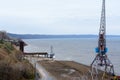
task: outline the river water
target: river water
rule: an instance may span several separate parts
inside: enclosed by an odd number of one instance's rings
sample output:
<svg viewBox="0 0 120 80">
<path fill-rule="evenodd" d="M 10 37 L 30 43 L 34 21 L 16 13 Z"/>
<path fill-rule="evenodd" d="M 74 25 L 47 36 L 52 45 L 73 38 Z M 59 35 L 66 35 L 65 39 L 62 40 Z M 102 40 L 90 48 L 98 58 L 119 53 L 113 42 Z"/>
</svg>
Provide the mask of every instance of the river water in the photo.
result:
<svg viewBox="0 0 120 80">
<path fill-rule="evenodd" d="M 94 59 L 96 54 L 95 51 L 96 46 L 97 48 L 97 43 L 98 43 L 96 38 L 66 38 L 62 39 L 56 38 L 58 39 L 24 39 L 24 41 L 29 45 L 25 47 L 25 52 L 46 52 L 50 53 L 51 51 L 50 47 L 52 46 L 53 47 L 53 51 L 55 54 L 55 59 L 60 60 L 71 60 L 76 61 L 80 63 L 87 64 L 85 65 L 90 65 L 93 60 Z M 107 54 L 109 59 L 110 59 L 113 64 L 115 69 L 115 73 L 119 75 L 120 75 L 120 47 L 119 49 L 120 45 L 120 38 L 107 38 L 107 46 L 108 50 Z"/>
</svg>

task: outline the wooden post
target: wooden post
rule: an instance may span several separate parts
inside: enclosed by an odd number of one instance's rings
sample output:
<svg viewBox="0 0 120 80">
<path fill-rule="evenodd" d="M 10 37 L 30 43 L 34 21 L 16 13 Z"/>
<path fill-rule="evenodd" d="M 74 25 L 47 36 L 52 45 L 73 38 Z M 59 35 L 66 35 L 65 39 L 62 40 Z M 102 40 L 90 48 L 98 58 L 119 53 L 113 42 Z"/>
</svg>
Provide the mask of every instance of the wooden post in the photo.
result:
<svg viewBox="0 0 120 80">
<path fill-rule="evenodd" d="M 23 41 L 19 41 L 19 47 L 20 51 L 24 52 L 24 42 Z"/>
</svg>

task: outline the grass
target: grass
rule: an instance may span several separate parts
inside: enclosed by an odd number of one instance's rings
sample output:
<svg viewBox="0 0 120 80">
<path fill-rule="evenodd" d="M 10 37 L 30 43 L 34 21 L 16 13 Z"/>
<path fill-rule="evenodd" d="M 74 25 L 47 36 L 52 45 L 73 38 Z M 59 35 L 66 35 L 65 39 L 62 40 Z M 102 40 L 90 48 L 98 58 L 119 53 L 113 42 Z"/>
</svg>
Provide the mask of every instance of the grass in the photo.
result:
<svg viewBox="0 0 120 80">
<path fill-rule="evenodd" d="M 14 46 L 9 42 L 1 41 L 0 39 L 0 80 L 33 80 L 34 78 L 34 69 L 32 65 L 27 61 L 22 59 L 22 54 L 18 49 L 17 51 L 15 47 L 14 49 Z"/>
</svg>

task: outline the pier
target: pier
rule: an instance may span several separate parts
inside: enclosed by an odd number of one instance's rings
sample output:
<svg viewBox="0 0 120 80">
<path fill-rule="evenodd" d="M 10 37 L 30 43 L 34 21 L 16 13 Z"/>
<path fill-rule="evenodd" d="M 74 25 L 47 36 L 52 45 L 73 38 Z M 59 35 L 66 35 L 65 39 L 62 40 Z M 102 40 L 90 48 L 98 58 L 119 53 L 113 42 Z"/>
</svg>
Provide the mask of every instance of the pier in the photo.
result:
<svg viewBox="0 0 120 80">
<path fill-rule="evenodd" d="M 38 58 L 41 57 L 48 58 L 48 53 L 46 52 L 24 52 L 24 56 L 27 57 L 27 56 L 38 57 Z"/>
</svg>

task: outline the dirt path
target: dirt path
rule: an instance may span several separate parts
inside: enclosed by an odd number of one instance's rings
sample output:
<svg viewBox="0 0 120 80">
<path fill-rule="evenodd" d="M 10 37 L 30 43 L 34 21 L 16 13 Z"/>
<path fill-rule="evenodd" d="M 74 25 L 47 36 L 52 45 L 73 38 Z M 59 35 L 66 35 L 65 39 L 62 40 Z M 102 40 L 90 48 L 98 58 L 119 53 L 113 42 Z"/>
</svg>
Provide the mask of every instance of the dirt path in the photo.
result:
<svg viewBox="0 0 120 80">
<path fill-rule="evenodd" d="M 32 58 L 27 58 L 29 61 L 35 68 L 36 69 L 36 73 L 35 74 L 36 75 L 36 79 L 35 80 L 56 80 L 56 78 L 51 75 L 45 70 L 45 68 L 43 68 L 40 64 L 38 64 L 38 61 L 40 62 L 42 59 L 33 58 L 33 57 Z M 37 73 L 39 74 L 37 75 Z M 40 75 L 38 76 L 38 75 Z M 39 77 L 40 76 L 40 77 Z"/>
<path fill-rule="evenodd" d="M 53 76 L 48 73 L 42 66 L 37 63 L 36 66 L 37 69 L 41 75 L 42 76 L 40 80 L 56 80 Z"/>
</svg>

